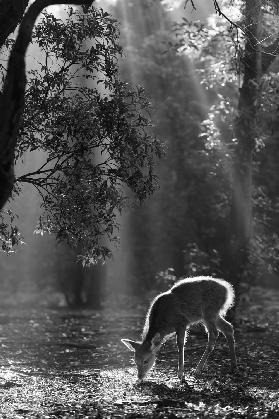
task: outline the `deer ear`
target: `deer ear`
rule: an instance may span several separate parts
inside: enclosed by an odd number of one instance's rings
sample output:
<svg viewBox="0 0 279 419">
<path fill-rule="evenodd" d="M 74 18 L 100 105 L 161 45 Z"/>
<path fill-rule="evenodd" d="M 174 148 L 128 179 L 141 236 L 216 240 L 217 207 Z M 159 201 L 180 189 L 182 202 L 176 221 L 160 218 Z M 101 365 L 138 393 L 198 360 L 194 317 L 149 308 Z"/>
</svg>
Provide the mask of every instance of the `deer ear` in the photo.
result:
<svg viewBox="0 0 279 419">
<path fill-rule="evenodd" d="M 160 346 L 161 340 L 161 336 L 159 332 L 157 332 L 153 338 L 151 340 L 151 348 L 152 352 L 159 344 Z"/>
<path fill-rule="evenodd" d="M 125 339 L 121 339 L 122 343 L 127 346 L 129 350 L 134 351 L 132 352 L 136 351 L 137 348 L 141 345 L 140 342 L 132 341 L 134 340 Z"/>
</svg>

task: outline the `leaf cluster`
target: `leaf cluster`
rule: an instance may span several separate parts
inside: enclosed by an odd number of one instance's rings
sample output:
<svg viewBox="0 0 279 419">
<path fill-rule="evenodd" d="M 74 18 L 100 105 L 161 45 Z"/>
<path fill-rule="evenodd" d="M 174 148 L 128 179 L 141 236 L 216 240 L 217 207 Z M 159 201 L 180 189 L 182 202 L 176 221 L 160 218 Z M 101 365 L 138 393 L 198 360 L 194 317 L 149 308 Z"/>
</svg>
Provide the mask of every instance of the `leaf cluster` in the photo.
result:
<svg viewBox="0 0 279 419">
<path fill-rule="evenodd" d="M 42 213 L 36 231 L 40 233 L 44 231 L 54 232 L 59 240 L 65 241 L 78 252 L 83 263 L 91 264 L 110 255 L 109 241 L 116 241 L 117 215 L 135 200 L 141 201 L 154 191 L 156 180 L 153 170 L 156 160 L 161 154 L 161 144 L 149 132 L 151 124 L 148 101 L 142 88 L 132 89 L 118 78 L 118 63 L 122 50 L 118 42 L 119 30 L 117 22 L 106 12 L 97 8 L 91 8 L 85 16 L 80 10 L 69 8 L 61 20 L 46 12 L 35 28 L 33 40 L 34 45 L 40 48 L 40 57 L 35 59 L 29 72 L 24 115 L 21 126 L 16 158 L 20 159 L 26 152 L 35 151 L 45 156 L 45 162 L 33 171 L 23 174 L 16 179 L 18 187 L 24 182 L 30 183 L 38 189 L 42 199 Z"/>
</svg>

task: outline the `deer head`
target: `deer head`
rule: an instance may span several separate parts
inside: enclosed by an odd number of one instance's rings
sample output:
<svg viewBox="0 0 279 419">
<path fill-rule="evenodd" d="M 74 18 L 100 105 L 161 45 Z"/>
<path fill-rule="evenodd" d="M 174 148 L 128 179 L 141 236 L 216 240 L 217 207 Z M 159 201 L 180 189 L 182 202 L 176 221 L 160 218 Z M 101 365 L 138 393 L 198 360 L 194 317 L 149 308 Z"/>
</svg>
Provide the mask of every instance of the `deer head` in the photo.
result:
<svg viewBox="0 0 279 419">
<path fill-rule="evenodd" d="M 120 339 L 128 348 L 130 350 L 134 352 L 134 357 L 137 368 L 138 374 L 138 378 L 141 382 L 144 379 L 153 366 L 155 362 L 157 353 L 160 348 L 162 341 L 159 333 L 155 333 L 157 334 L 150 340 L 146 340 L 142 342 L 139 342 L 127 339 Z"/>
</svg>

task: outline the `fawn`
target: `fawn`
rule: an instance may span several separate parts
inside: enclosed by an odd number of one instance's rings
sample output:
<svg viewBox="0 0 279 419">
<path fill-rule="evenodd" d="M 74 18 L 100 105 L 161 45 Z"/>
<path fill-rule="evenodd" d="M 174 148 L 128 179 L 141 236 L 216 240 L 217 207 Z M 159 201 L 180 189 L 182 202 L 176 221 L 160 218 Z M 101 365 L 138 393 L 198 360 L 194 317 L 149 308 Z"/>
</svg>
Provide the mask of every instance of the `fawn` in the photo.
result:
<svg viewBox="0 0 279 419">
<path fill-rule="evenodd" d="M 233 370 L 236 366 L 236 361 L 234 335 L 233 326 L 227 321 L 223 317 L 234 302 L 234 292 L 231 284 L 223 280 L 205 276 L 192 278 L 187 278 L 179 281 L 168 291 L 158 295 L 153 301 L 147 314 L 142 336 L 142 342 L 137 342 L 127 339 L 122 339 L 122 341 L 129 349 L 135 353 L 135 362 L 137 366 L 138 376 L 139 381 L 143 380 L 148 372 L 153 367 L 158 352 L 165 341 L 171 334 L 176 333 L 176 339 L 178 350 L 178 376 L 182 382 L 184 379 L 184 346 L 187 336 L 187 331 L 190 326 L 195 323 L 202 322 L 207 331 L 208 337 L 208 341 L 207 346 L 195 370 L 195 374 L 199 374 L 203 368 L 211 351 L 213 350 L 220 330 L 223 333 L 227 340 L 230 352 L 231 364 Z"/>
</svg>

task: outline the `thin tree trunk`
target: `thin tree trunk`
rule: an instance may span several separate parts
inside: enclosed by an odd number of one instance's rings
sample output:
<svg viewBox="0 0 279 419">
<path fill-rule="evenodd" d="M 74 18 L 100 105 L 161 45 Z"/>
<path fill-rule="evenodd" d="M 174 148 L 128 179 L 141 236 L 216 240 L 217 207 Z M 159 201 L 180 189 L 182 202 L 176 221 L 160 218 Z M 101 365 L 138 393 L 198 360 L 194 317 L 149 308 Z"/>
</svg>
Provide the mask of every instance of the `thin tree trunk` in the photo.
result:
<svg viewBox="0 0 279 419">
<path fill-rule="evenodd" d="M 256 127 L 256 121 L 258 90 L 262 67 L 261 60 L 261 50 L 259 41 L 262 22 L 261 21 L 261 6 L 262 0 L 246 0 L 245 7 L 245 18 L 244 27 L 247 28 L 245 50 L 242 62 L 243 70 L 243 82 L 242 86 L 239 90 L 238 116 L 235 125 L 235 132 L 237 143 L 234 156 L 232 194 L 231 221 L 231 244 L 230 253 L 231 257 L 230 270 L 230 279 L 236 287 L 244 276 L 248 266 L 249 260 L 249 248 L 251 239 L 253 235 L 253 210 L 252 206 L 253 184 L 253 156 L 255 149 L 257 132 Z"/>
<path fill-rule="evenodd" d="M 84 290 L 86 299 L 85 303 L 89 308 L 96 309 L 100 309 L 103 297 L 106 279 L 106 265 L 96 265 L 85 269 L 84 276 L 85 274 L 85 279 Z"/>
</svg>

